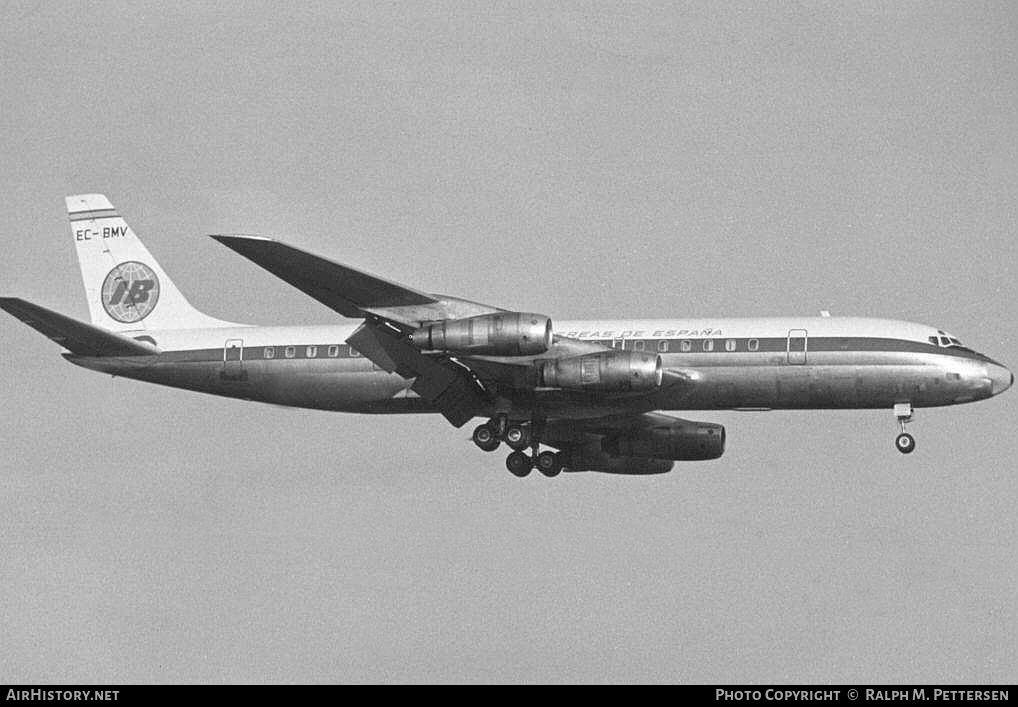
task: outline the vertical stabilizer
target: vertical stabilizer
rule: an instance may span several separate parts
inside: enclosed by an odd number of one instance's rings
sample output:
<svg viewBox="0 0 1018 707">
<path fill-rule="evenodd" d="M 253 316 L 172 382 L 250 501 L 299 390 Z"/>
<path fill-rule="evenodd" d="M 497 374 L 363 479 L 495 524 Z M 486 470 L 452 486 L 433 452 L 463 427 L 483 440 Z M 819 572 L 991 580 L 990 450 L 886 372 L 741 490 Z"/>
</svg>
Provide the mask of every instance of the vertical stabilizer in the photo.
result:
<svg viewBox="0 0 1018 707">
<path fill-rule="evenodd" d="M 66 203 L 85 288 L 92 323 L 113 331 L 134 331 L 238 326 L 206 316 L 195 309 L 180 292 L 107 198 L 99 194 L 86 194 L 66 197 Z"/>
</svg>

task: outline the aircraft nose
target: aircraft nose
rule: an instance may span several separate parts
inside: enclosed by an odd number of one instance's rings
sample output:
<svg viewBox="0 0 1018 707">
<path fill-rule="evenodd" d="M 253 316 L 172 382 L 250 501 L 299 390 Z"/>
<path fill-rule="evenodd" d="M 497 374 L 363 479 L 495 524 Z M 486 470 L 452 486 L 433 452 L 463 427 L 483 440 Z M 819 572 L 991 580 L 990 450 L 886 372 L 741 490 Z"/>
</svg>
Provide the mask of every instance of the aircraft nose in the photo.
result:
<svg viewBox="0 0 1018 707">
<path fill-rule="evenodd" d="M 991 394 L 996 395 L 1001 393 L 1011 387 L 1014 381 L 1014 376 L 1012 372 L 1002 365 L 990 365 L 988 373 L 992 383 Z"/>
</svg>

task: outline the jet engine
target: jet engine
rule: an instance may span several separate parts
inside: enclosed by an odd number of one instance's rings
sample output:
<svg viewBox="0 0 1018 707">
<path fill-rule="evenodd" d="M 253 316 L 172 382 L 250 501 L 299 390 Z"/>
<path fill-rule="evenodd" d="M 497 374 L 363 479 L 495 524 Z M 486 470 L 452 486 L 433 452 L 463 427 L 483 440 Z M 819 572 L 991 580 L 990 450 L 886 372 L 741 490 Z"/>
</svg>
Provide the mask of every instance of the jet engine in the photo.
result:
<svg viewBox="0 0 1018 707">
<path fill-rule="evenodd" d="M 641 352 L 613 350 L 580 356 L 540 362 L 539 367 L 539 385 L 547 387 L 596 392 L 623 392 L 652 390 L 660 386 L 663 378 L 663 370 L 660 356 Z"/>
<path fill-rule="evenodd" d="M 633 457 L 682 461 L 699 461 L 719 458 L 724 453 L 725 439 L 725 428 L 718 424 L 677 420 L 675 424 L 636 431 L 632 433 L 606 437 L 602 446 L 604 452 L 614 457 Z"/>
<path fill-rule="evenodd" d="M 411 335 L 412 344 L 419 349 L 478 355 L 509 356 L 539 355 L 546 352 L 552 345 L 553 331 L 551 319 L 540 314 L 507 312 L 481 315 L 462 319 L 447 320 L 423 326 L 415 330 Z"/>
<path fill-rule="evenodd" d="M 629 475 L 645 475 L 666 473 L 673 468 L 674 462 L 670 460 L 611 456 L 593 446 L 582 446 L 562 452 L 562 464 L 571 471 L 594 471 L 612 474 Z"/>
</svg>

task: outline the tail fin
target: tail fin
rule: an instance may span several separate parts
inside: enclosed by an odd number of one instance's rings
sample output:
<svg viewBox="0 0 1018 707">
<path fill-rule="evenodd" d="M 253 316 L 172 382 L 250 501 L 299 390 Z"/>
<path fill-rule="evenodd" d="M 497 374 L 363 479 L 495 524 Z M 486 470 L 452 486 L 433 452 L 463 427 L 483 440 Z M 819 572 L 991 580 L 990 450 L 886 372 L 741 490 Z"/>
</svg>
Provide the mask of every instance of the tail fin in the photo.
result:
<svg viewBox="0 0 1018 707">
<path fill-rule="evenodd" d="M 237 325 L 208 317 L 191 306 L 107 198 L 99 194 L 66 196 L 67 208 L 85 287 L 92 324 L 114 331 L 124 331 L 224 327 Z"/>
</svg>

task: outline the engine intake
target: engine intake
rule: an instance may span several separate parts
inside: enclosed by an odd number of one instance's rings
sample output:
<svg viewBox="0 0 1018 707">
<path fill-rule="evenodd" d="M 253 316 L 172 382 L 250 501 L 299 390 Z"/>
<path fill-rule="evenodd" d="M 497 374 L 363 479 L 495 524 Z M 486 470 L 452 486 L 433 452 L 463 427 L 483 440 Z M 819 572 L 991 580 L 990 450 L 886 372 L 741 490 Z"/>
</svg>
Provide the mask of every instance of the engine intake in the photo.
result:
<svg viewBox="0 0 1018 707">
<path fill-rule="evenodd" d="M 539 384 L 546 387 L 602 392 L 623 392 L 651 390 L 660 386 L 663 378 L 663 370 L 660 356 L 634 351 L 606 351 L 593 354 L 542 362 L 539 369 Z"/>
<path fill-rule="evenodd" d="M 546 352 L 552 345 L 553 333 L 552 322 L 547 316 L 529 313 L 507 313 L 481 315 L 462 319 L 447 320 L 421 327 L 411 333 L 411 340 L 414 346 L 423 350 L 444 351 L 479 355 L 512 356 L 538 355 Z"/>
<path fill-rule="evenodd" d="M 662 459 L 681 461 L 699 461 L 719 458 L 723 454 L 725 445 L 725 430 L 723 426 L 711 423 L 679 421 L 670 426 L 657 427 L 639 431 L 629 435 L 621 435 L 605 438 L 603 442 L 603 452 L 615 457 L 632 457 Z"/>
</svg>

